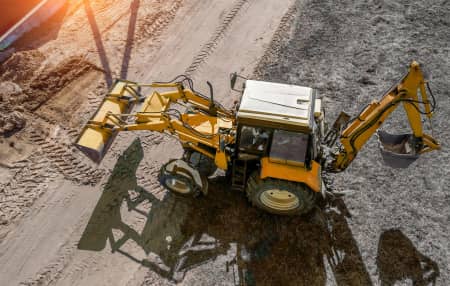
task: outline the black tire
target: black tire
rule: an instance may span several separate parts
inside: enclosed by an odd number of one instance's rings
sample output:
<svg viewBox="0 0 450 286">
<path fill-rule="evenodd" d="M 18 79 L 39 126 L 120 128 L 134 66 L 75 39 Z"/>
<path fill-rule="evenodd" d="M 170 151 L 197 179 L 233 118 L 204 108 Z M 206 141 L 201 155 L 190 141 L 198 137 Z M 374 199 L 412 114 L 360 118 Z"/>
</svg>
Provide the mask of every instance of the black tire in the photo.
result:
<svg viewBox="0 0 450 286">
<path fill-rule="evenodd" d="M 162 185 L 172 193 L 178 196 L 185 197 L 197 197 L 201 191 L 196 186 L 193 182 L 191 178 L 188 177 L 181 174 L 176 174 L 170 173 L 165 170 L 165 165 L 160 169 L 159 180 L 161 185 Z"/>
<path fill-rule="evenodd" d="M 253 205 L 263 210 L 273 214 L 284 215 L 300 215 L 305 214 L 311 211 L 315 205 L 316 201 L 316 193 L 303 184 L 294 182 L 269 178 L 270 179 L 261 180 L 257 171 L 251 174 L 248 180 L 246 190 L 248 198 Z"/>
<path fill-rule="evenodd" d="M 192 151 L 189 155 L 189 163 L 196 169 L 197 169 L 202 176 L 208 177 L 214 174 L 214 173 L 217 169 L 217 167 L 215 164 L 214 160 L 198 152 L 194 151 Z"/>
</svg>

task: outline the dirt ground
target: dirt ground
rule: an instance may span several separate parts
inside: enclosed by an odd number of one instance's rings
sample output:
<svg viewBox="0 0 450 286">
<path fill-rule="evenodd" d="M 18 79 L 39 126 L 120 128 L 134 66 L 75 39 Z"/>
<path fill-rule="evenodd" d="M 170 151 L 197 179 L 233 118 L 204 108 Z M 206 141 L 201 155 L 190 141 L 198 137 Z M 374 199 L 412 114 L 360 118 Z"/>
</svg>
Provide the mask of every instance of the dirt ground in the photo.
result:
<svg viewBox="0 0 450 286">
<path fill-rule="evenodd" d="M 449 141 L 450 87 L 450 3 L 446 1 L 411 1 L 245 0 L 223 1 L 189 0 L 71 0 L 55 17 L 23 38 L 9 50 L 0 53 L 0 88 L 0 285 L 434 285 L 448 285 L 450 278 L 450 194 L 450 153 L 445 143 Z M 115 77 L 144 82 L 171 79 L 182 72 L 191 75 L 200 91 L 207 91 L 206 80 L 213 81 L 216 98 L 229 107 L 239 95 L 229 89 L 228 74 L 234 71 L 252 78 L 317 87 L 324 102 L 330 124 L 342 109 L 354 115 L 367 103 L 377 98 L 399 78 L 413 59 L 419 61 L 427 69 L 438 104 L 433 123 L 434 134 L 442 145 L 442 150 L 422 156 L 408 170 L 386 168 L 379 153 L 376 138 L 371 139 L 348 170 L 340 174 L 326 174 L 327 184 L 335 191 L 349 193 L 345 197 L 331 201 L 305 217 L 279 217 L 266 214 L 250 206 L 243 194 L 229 190 L 229 184 L 221 174 L 212 179 L 208 196 L 197 199 L 179 199 L 167 193 L 158 183 L 157 174 L 162 164 L 182 154 L 175 139 L 151 133 L 120 134 L 100 165 L 93 164 L 72 146 L 83 124 L 93 113 Z M 382 128 L 399 132 L 408 129 L 403 112 L 395 112 Z"/>
</svg>

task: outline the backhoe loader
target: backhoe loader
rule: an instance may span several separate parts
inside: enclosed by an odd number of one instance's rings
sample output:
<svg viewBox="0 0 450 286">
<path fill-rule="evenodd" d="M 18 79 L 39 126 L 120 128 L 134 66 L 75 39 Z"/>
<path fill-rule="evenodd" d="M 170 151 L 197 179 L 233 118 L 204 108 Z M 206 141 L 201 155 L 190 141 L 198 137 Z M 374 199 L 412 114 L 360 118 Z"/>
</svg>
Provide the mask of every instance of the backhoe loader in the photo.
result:
<svg viewBox="0 0 450 286">
<path fill-rule="evenodd" d="M 95 162 L 100 162 L 118 132 L 144 130 L 166 133 L 176 136 L 184 149 L 182 158 L 169 160 L 161 169 L 159 178 L 162 185 L 176 195 L 187 196 L 206 195 L 208 190 L 208 179 L 218 168 L 224 170 L 230 178 L 232 188 L 246 192 L 249 199 L 254 205 L 270 213 L 290 215 L 307 213 L 313 208 L 318 198 L 325 195 L 321 172 L 343 172 L 355 158 L 363 146 L 397 107 L 402 104 L 405 109 L 413 134 L 394 135 L 378 130 L 378 136 L 384 161 L 394 167 L 406 167 L 422 154 L 440 148 L 439 143 L 431 136 L 423 132 L 422 115 L 431 120 L 436 102 L 417 62 L 412 62 L 407 73 L 377 101 L 370 102 L 354 119 L 342 112 L 331 128 L 327 130 L 321 101 L 314 88 L 245 79 L 239 103 L 234 109 L 226 109 L 214 99 L 212 85 L 208 82 L 210 93 L 208 97 L 195 90 L 192 80 L 185 76 L 180 76 L 169 82 L 156 82 L 149 84 L 140 84 L 124 80 L 117 80 L 92 118 L 84 127 L 76 143 L 77 147 Z M 234 90 L 239 75 L 233 73 L 230 80 Z M 142 95 L 142 88 L 150 88 L 151 92 L 146 96 Z M 135 113 L 129 113 L 137 103 L 141 109 Z M 432 100 L 428 100 L 427 87 Z"/>
</svg>

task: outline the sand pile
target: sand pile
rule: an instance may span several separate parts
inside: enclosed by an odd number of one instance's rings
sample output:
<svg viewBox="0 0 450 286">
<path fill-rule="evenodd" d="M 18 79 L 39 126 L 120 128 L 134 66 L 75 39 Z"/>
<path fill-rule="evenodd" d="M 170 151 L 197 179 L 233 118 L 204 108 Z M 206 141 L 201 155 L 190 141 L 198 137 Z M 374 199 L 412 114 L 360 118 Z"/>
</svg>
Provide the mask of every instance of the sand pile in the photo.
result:
<svg viewBox="0 0 450 286">
<path fill-rule="evenodd" d="M 45 58 L 39 51 L 26 51 L 16 53 L 3 63 L 0 67 L 0 135 L 8 135 L 21 129 L 25 126 L 27 117 L 26 112 L 33 112 L 55 95 L 71 82 L 87 72 L 98 68 L 89 62 L 80 57 L 72 57 L 62 62 L 55 67 L 46 67 L 45 62 Z"/>
</svg>

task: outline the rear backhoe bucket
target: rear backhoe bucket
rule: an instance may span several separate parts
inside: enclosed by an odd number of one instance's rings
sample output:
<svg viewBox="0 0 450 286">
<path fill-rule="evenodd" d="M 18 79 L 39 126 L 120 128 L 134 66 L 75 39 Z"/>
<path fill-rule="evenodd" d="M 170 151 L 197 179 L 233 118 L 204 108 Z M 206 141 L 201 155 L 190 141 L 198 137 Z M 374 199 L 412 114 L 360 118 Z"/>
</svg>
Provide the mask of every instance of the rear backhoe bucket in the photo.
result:
<svg viewBox="0 0 450 286">
<path fill-rule="evenodd" d="M 114 140 L 114 139 L 118 132 L 112 130 L 113 127 L 118 125 L 118 121 L 121 115 L 129 113 L 139 95 L 136 83 L 121 80 L 117 80 L 106 97 L 105 97 L 97 111 L 84 127 L 75 144 L 75 146 L 94 162 L 99 163 L 104 156 L 107 150 Z M 119 115 L 114 118 L 109 115 L 110 114 Z"/>
<path fill-rule="evenodd" d="M 415 151 L 414 146 L 410 144 L 413 138 L 412 134 L 404 134 L 396 135 L 390 134 L 384 131 L 378 130 L 377 134 L 380 146 L 380 150 L 385 164 L 393 168 L 406 168 L 413 162 L 418 159 L 419 155 Z"/>
</svg>

